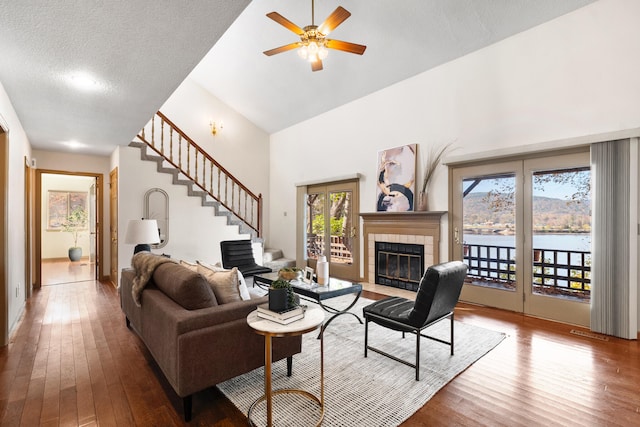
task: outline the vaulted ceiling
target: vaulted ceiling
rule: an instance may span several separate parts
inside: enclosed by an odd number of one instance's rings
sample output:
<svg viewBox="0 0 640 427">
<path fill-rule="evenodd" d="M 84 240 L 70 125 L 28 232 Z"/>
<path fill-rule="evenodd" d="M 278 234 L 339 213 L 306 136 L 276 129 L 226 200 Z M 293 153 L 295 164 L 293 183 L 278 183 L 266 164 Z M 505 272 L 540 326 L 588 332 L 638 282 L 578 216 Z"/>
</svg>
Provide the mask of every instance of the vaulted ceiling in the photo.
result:
<svg viewBox="0 0 640 427">
<path fill-rule="evenodd" d="M 263 55 L 263 51 L 297 41 L 297 35 L 264 16 L 269 12 L 276 11 L 301 27 L 311 24 L 311 0 L 217 0 L 163 1 L 139 0 L 127 2 L 30 0 L 6 2 L 0 8 L 0 79 L 34 148 L 57 151 L 66 151 L 74 140 L 80 153 L 107 155 L 118 145 L 126 144 L 188 75 L 211 93 L 270 134 L 572 11 L 595 0 L 317 0 L 315 4 L 315 23 L 319 25 L 339 4 L 353 14 L 330 34 L 330 38 L 368 45 L 363 56 L 330 50 L 322 71 L 312 72 L 309 64 L 290 51 L 270 57 Z"/>
</svg>

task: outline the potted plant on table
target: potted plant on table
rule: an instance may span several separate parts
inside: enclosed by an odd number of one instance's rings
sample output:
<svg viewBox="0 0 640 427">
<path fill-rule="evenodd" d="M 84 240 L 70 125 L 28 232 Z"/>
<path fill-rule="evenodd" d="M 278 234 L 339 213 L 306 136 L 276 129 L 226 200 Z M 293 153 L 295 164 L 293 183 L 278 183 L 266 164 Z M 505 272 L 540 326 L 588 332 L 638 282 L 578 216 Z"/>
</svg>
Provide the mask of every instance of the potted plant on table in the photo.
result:
<svg viewBox="0 0 640 427">
<path fill-rule="evenodd" d="M 296 298 L 290 283 L 288 280 L 278 279 L 271 283 L 269 290 L 269 310 L 280 312 L 297 306 Z"/>
<path fill-rule="evenodd" d="M 68 215 L 65 221 L 62 225 L 63 231 L 71 233 L 74 242 L 73 246 L 69 248 L 68 253 L 69 259 L 72 261 L 78 261 L 82 256 L 82 248 L 78 246 L 78 239 L 82 229 L 86 228 L 87 222 L 87 213 L 84 207 L 80 206 L 76 206 Z"/>
</svg>

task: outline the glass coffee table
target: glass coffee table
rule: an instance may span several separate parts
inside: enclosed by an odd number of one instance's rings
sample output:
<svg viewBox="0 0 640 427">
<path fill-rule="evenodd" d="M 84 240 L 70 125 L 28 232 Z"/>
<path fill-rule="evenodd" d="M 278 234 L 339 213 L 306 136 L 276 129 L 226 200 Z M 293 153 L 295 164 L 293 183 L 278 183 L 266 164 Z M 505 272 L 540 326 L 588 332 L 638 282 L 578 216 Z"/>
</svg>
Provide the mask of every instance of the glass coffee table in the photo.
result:
<svg viewBox="0 0 640 427">
<path fill-rule="evenodd" d="M 356 314 L 349 311 L 357 302 L 362 292 L 362 284 L 330 277 L 329 285 L 322 286 L 316 283 L 309 284 L 299 280 L 291 280 L 290 283 L 295 293 L 299 295 L 301 299 L 319 304 L 324 310 L 333 315 L 323 324 L 320 334 L 321 336 L 327 327 L 336 317 L 347 314 L 356 318 L 363 325 L 362 319 Z M 348 294 L 355 294 L 354 299 L 349 306 L 343 309 L 338 309 L 325 304 L 323 301 Z M 259 274 L 254 276 L 254 284 L 263 289 L 268 289 L 271 283 L 279 278 L 277 272 Z"/>
</svg>

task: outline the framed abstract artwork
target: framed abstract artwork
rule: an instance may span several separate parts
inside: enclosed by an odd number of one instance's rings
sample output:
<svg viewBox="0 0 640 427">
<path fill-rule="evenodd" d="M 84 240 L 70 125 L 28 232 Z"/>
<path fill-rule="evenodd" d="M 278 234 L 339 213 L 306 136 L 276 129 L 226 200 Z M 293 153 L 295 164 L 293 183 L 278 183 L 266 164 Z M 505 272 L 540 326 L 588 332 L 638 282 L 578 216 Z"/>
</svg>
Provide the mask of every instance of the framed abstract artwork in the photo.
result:
<svg viewBox="0 0 640 427">
<path fill-rule="evenodd" d="M 395 212 L 410 211 L 414 211 L 415 189 L 416 159 L 416 144 L 412 144 L 388 149 L 378 152 L 377 173 L 377 184 L 376 188 L 377 194 L 376 211 L 380 212 L 385 211 Z"/>
</svg>

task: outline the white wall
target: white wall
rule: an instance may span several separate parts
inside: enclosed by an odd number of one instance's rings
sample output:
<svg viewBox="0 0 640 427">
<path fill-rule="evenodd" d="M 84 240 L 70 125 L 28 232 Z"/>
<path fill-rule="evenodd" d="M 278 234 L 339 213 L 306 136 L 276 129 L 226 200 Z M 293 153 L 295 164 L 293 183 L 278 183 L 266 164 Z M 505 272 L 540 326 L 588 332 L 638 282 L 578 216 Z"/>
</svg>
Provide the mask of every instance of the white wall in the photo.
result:
<svg viewBox="0 0 640 427">
<path fill-rule="evenodd" d="M 500 149 L 640 127 L 640 26 L 637 21 L 640 11 L 640 2 L 633 0 L 602 0 L 574 12 L 365 97 L 287 129 L 271 135 L 271 219 L 268 237 L 272 246 L 282 248 L 288 257 L 295 257 L 295 183 L 314 180 L 329 180 L 333 177 L 358 172 L 362 174 L 360 208 L 363 213 L 375 209 L 376 156 L 379 150 L 405 144 L 419 143 L 419 156 L 431 146 L 456 141 L 456 155 Z M 429 204 L 431 210 L 448 210 L 447 169 L 440 167 L 432 183 Z M 446 224 L 443 224 L 442 254 L 447 254 Z M 312 158 L 314 162 L 291 162 L 290 158 Z"/>
<path fill-rule="evenodd" d="M 250 238 L 250 236 L 239 234 L 237 226 L 227 226 L 226 217 L 216 217 L 212 207 L 202 207 L 200 198 L 188 196 L 187 187 L 180 185 L 172 185 L 172 175 L 156 172 L 156 162 L 140 161 L 140 149 L 120 146 L 114 155 L 113 162 L 118 165 L 119 182 L 118 255 L 119 269 L 130 267 L 135 244 L 127 244 L 125 239 L 128 220 L 142 218 L 144 210 L 144 194 L 152 188 L 160 188 L 167 192 L 169 197 L 169 236 L 167 245 L 159 249 L 152 249 L 152 253 L 167 254 L 173 258 L 191 261 L 202 260 L 211 263 L 215 263 L 221 260 L 219 241 L 243 238 Z"/>
<path fill-rule="evenodd" d="M 249 235 L 239 235 L 237 226 L 226 226 L 226 219 L 214 216 L 213 209 L 200 207 L 200 199 L 187 196 L 187 189 L 183 186 L 173 186 L 171 175 L 157 173 L 155 163 L 140 161 L 140 150 L 120 145 L 111 156 L 111 169 L 118 166 L 119 174 L 118 262 L 120 270 L 131 265 L 134 244 L 125 244 L 126 227 L 129 219 L 142 218 L 144 193 L 152 188 L 161 188 L 169 194 L 170 226 L 169 243 L 164 247 L 151 252 L 170 254 L 173 258 L 193 261 L 199 259 L 214 263 L 221 260 L 219 242 L 228 239 L 249 238 Z M 187 77 L 160 109 L 167 117 L 255 194 L 262 194 L 264 202 L 264 227 L 268 228 L 269 186 L 269 136 L 252 123 Z M 223 128 L 215 137 L 211 135 L 209 125 L 211 119 L 217 122 L 223 121 Z"/>
<path fill-rule="evenodd" d="M 7 219 L 10 226 L 7 231 L 7 250 L 9 261 L 6 266 L 8 279 L 7 286 L 7 293 L 8 315 L 7 322 L 9 334 L 14 330 L 24 308 L 25 294 L 25 200 L 24 194 L 25 182 L 24 175 L 25 157 L 28 161 L 31 157 L 31 146 L 9 98 L 0 81 L 0 123 L 8 129 L 9 156 L 8 161 L 8 198 Z"/>
<path fill-rule="evenodd" d="M 109 228 L 110 230 L 109 211 L 110 204 L 109 197 L 109 184 L 110 158 L 105 156 L 80 155 L 67 152 L 55 152 L 39 150 L 33 150 L 33 156 L 36 160 L 37 168 L 54 171 L 79 172 L 97 174 L 102 174 L 103 190 L 103 195 L 102 199 L 103 209 L 103 221 L 100 227 L 100 231 L 103 237 L 103 274 L 108 277 L 110 269 L 110 249 Z M 88 253 L 83 250 L 83 256 Z"/>
<path fill-rule="evenodd" d="M 269 135 L 244 117 L 204 89 L 188 77 L 176 90 L 159 110 L 256 195 L 263 194 L 263 220 L 265 225 L 269 225 Z M 212 119 L 217 122 L 223 121 L 223 128 L 215 137 L 211 135 L 209 123 Z"/>
<path fill-rule="evenodd" d="M 41 192 L 42 196 L 41 205 L 41 234 L 42 238 L 41 243 L 41 253 L 42 259 L 68 258 L 68 250 L 74 243 L 72 233 L 58 229 L 54 230 L 49 229 L 48 224 L 48 190 L 59 191 L 87 192 L 87 201 L 89 201 L 90 188 L 95 179 L 91 177 L 68 175 L 42 174 Z M 90 253 L 90 238 L 88 229 L 79 233 L 78 238 L 78 247 L 82 248 L 82 257 L 88 257 Z"/>
</svg>

